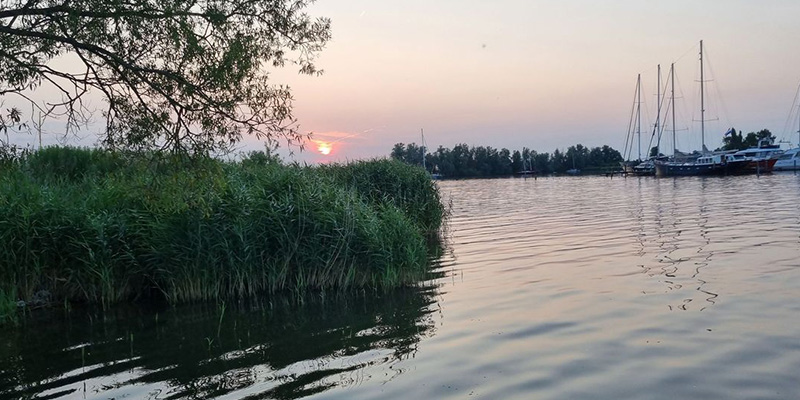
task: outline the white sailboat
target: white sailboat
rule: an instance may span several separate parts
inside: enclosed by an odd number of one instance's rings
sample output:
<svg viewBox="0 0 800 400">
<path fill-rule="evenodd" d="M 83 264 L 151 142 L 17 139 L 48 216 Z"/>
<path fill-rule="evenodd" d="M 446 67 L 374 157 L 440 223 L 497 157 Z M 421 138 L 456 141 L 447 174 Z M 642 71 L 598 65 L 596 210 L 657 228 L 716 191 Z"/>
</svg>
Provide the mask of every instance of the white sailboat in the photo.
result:
<svg viewBox="0 0 800 400">
<path fill-rule="evenodd" d="M 631 111 L 631 115 L 628 128 L 628 132 L 626 136 L 625 150 L 624 150 L 626 161 L 619 162 L 624 174 L 631 174 L 635 173 L 635 167 L 642 163 L 641 150 L 641 74 L 638 74 L 634 98 L 634 106 Z M 636 141 L 638 157 L 634 160 L 630 160 L 634 141 Z"/>
<path fill-rule="evenodd" d="M 655 174 L 655 166 L 654 162 L 658 155 L 654 156 L 650 156 L 646 159 L 642 159 L 641 147 L 641 75 L 639 74 L 637 78 L 637 84 L 635 106 L 635 118 L 633 113 L 631 119 L 635 119 L 636 135 L 638 150 L 638 160 L 630 160 L 630 147 L 627 145 L 633 143 L 632 132 L 629 125 L 629 131 L 628 140 L 626 140 L 626 151 L 628 154 L 628 160 L 621 163 L 624 173 L 642 176 L 651 176 Z M 656 119 L 648 146 L 648 150 L 652 144 L 654 138 L 657 138 L 656 149 L 660 149 L 661 132 L 660 134 L 661 123 L 660 118 L 663 101 L 661 90 L 661 67 L 659 63 L 657 67 L 657 74 L 658 78 L 657 83 L 657 114 Z"/>
<path fill-rule="evenodd" d="M 797 106 L 798 113 L 797 117 L 798 121 L 798 147 L 787 150 L 778 158 L 773 167 L 774 172 L 775 171 L 800 170 L 800 104 L 797 103 L 800 99 L 800 86 L 798 86 L 794 102 L 792 109 L 793 109 Z"/>
</svg>

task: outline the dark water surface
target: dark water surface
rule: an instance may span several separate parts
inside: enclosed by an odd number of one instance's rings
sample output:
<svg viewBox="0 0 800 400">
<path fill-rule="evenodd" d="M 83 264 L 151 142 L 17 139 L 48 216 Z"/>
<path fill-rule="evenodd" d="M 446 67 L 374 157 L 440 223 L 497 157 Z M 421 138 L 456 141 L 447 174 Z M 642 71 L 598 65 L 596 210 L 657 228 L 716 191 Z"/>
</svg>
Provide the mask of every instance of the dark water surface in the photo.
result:
<svg viewBox="0 0 800 400">
<path fill-rule="evenodd" d="M 666 399 L 800 399 L 800 176 L 793 174 L 712 178 L 562 178 L 443 181 L 439 185 L 453 206 L 448 253 L 434 264 L 445 275 L 417 289 L 308 299 L 302 305 L 285 298 L 259 304 L 182 307 L 164 310 L 120 309 L 109 312 L 36 313 L 19 328 L 0 331 L 0 398 L 84 399 L 291 398 L 371 399 L 375 398 Z"/>
</svg>

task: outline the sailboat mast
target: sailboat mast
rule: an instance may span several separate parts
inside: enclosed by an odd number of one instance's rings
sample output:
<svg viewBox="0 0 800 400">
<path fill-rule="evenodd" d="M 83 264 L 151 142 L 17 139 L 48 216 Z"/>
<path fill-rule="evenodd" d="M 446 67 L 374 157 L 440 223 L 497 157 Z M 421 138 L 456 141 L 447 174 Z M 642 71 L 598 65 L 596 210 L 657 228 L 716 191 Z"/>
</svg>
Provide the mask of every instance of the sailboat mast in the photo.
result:
<svg viewBox="0 0 800 400">
<path fill-rule="evenodd" d="M 662 106 L 661 97 L 661 67 L 658 63 L 657 73 L 658 71 L 657 88 L 657 116 L 655 124 L 655 128 L 654 133 L 658 133 L 658 139 L 656 147 L 656 152 L 655 156 L 657 157 L 659 153 L 661 135 L 659 129 L 660 124 L 661 104 Z"/>
<path fill-rule="evenodd" d="M 637 126 L 638 148 L 638 159 L 642 161 L 641 150 L 641 74 L 638 74 L 637 79 Z"/>
<path fill-rule="evenodd" d="M 706 148 L 704 140 L 704 126 L 705 122 L 704 115 L 705 111 L 704 104 L 704 78 L 703 55 L 703 42 L 701 39 L 700 44 L 700 84 L 701 92 L 700 90 L 701 104 L 701 136 L 702 150 L 704 154 L 706 152 Z"/>
<path fill-rule="evenodd" d="M 672 120 L 672 126 L 673 156 L 673 160 L 677 152 L 676 147 L 675 122 L 675 84 L 674 79 L 675 81 L 674 68 L 674 63 L 672 63 L 670 68 L 671 72 L 671 98 Z"/>
</svg>

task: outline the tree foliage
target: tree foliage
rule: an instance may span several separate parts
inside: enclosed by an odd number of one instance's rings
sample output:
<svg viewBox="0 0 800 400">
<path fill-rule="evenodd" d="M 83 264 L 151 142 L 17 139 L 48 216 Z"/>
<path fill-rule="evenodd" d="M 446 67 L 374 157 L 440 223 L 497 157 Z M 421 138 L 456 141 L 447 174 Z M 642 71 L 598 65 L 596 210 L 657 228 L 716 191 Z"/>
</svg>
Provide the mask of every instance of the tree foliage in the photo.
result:
<svg viewBox="0 0 800 400">
<path fill-rule="evenodd" d="M 89 114 L 86 93 L 97 92 L 104 98 L 105 132 L 103 142 L 113 148 L 155 148 L 204 153 L 224 149 L 237 142 L 245 135 L 254 135 L 275 144 L 281 140 L 297 144 L 303 138 L 292 116 L 292 96 L 288 87 L 272 84 L 268 79 L 267 68 L 294 65 L 302 74 L 316 74 L 315 57 L 330 38 L 330 21 L 323 18 L 314 19 L 304 12 L 311 0 L 0 0 L 0 96 L 18 95 L 32 102 L 31 92 L 46 86 L 57 90 L 59 98 L 39 108 L 48 113 L 62 113 L 73 127 Z"/>
<path fill-rule="evenodd" d="M 440 146 L 436 151 L 425 153 L 425 163 L 429 172 L 436 172 L 448 177 L 484 177 L 513 175 L 525 171 L 532 171 L 539 174 L 562 173 L 571 168 L 602 170 L 609 168 L 616 168 L 622 159 L 620 152 L 606 145 L 590 149 L 580 144 L 568 148 L 566 152 L 556 149 L 552 155 L 548 153 L 538 153 L 526 147 L 520 150 L 496 149 L 489 146 L 475 146 L 471 147 L 466 144 L 459 144 L 450 149 Z M 413 165 L 422 165 L 423 149 L 415 144 L 398 143 L 393 146 L 391 157 Z"/>
<path fill-rule="evenodd" d="M 723 139 L 723 145 L 720 150 L 741 150 L 753 147 L 758 147 L 761 141 L 765 141 L 772 145 L 776 137 L 767 129 L 763 129 L 757 132 L 750 132 L 745 135 L 740 131 L 737 131 L 732 127 Z"/>
</svg>

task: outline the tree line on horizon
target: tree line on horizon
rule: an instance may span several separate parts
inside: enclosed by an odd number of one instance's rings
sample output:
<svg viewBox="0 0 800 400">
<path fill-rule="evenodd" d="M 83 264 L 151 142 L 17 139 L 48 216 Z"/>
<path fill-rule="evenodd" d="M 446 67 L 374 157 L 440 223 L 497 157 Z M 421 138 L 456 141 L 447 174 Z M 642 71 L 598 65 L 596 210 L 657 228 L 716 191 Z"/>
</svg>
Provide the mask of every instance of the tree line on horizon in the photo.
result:
<svg viewBox="0 0 800 400">
<path fill-rule="evenodd" d="M 434 151 L 430 152 L 426 148 L 415 143 L 395 143 L 390 157 L 409 164 L 422 166 L 424 157 L 426 169 L 430 172 L 453 178 L 506 176 L 529 171 L 540 175 L 556 173 L 564 173 L 573 168 L 588 172 L 599 172 L 618 167 L 618 163 L 623 160 L 620 152 L 607 145 L 591 148 L 579 144 L 569 147 L 565 152 L 557 149 L 550 153 L 544 152 L 540 153 L 526 147 L 521 150 L 497 149 L 490 146 L 470 146 L 466 144 L 458 144 L 451 149 L 440 146 Z"/>
</svg>

